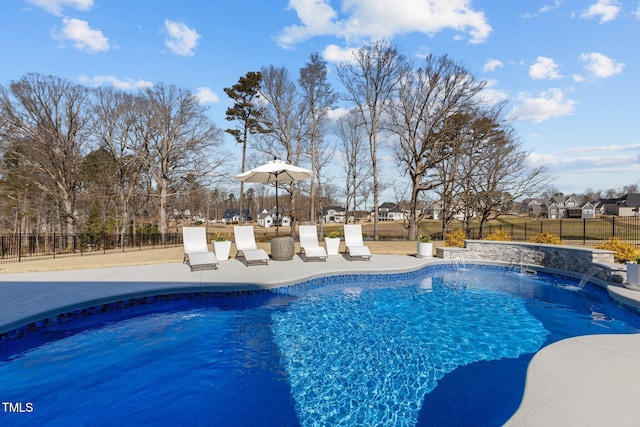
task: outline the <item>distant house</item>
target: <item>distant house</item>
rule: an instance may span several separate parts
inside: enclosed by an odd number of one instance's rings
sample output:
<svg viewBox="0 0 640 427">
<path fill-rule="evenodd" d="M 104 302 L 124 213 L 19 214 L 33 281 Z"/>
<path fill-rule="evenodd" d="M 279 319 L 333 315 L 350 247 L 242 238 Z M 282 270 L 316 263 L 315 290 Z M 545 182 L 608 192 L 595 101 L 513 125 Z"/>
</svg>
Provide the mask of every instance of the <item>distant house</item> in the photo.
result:
<svg viewBox="0 0 640 427">
<path fill-rule="evenodd" d="M 538 199 L 532 199 L 527 202 L 526 207 L 526 211 L 527 215 L 534 217 L 547 216 L 547 206 L 542 200 Z"/>
<path fill-rule="evenodd" d="M 267 228 L 271 227 L 276 225 L 276 209 L 269 210 L 263 209 L 263 211 L 259 213 L 257 221 L 260 226 Z M 286 215 L 282 215 L 280 219 L 280 226 L 291 226 L 291 218 Z"/>
<path fill-rule="evenodd" d="M 596 218 L 596 209 L 595 205 L 590 202 L 586 202 L 582 207 L 582 218 L 585 219 L 592 219 Z"/>
<path fill-rule="evenodd" d="M 240 219 L 240 214 L 238 209 L 227 209 L 224 214 L 222 220 L 225 223 L 238 223 Z M 245 209 L 243 212 L 243 221 L 249 221 L 253 218 L 249 215 L 249 211 Z"/>
<path fill-rule="evenodd" d="M 427 213 L 430 213 L 431 218 L 435 220 L 441 220 L 443 215 L 443 203 L 440 201 L 435 202 L 428 208 Z M 457 207 L 456 211 L 453 213 L 452 218 L 458 220 L 463 221 L 465 218 L 464 211 L 464 207 L 462 203 L 457 203 L 455 206 Z M 472 211 L 471 217 L 475 217 L 476 213 Z"/>
<path fill-rule="evenodd" d="M 273 216 L 270 212 L 265 209 L 266 210 L 264 210 L 258 214 L 257 221 L 260 226 L 267 228 L 271 227 L 273 224 Z"/>
<path fill-rule="evenodd" d="M 401 209 L 399 205 L 391 202 L 385 202 L 378 207 L 378 221 L 387 221 L 402 220 L 406 218 L 405 212 Z M 374 214 L 372 211 L 372 218 Z"/>
<path fill-rule="evenodd" d="M 640 193 L 630 193 L 618 198 L 608 199 L 600 199 L 598 206 L 601 214 L 615 215 L 623 217 L 634 216 L 640 216 Z"/>
<path fill-rule="evenodd" d="M 599 214 L 606 215 L 613 215 L 617 214 L 618 210 L 619 203 L 624 201 L 623 196 L 618 198 L 614 198 L 600 199 L 597 203 L 597 209 Z"/>
<path fill-rule="evenodd" d="M 322 216 L 325 223 L 345 223 L 346 219 L 346 210 L 344 207 L 336 206 L 330 206 L 328 207 L 324 207 L 322 211 Z"/>
<path fill-rule="evenodd" d="M 597 213 L 596 205 L 590 202 L 584 202 L 572 196 L 567 197 L 559 195 L 552 198 L 547 208 L 547 217 L 552 219 L 573 218 L 577 218 L 586 219 L 595 218 Z"/>
</svg>

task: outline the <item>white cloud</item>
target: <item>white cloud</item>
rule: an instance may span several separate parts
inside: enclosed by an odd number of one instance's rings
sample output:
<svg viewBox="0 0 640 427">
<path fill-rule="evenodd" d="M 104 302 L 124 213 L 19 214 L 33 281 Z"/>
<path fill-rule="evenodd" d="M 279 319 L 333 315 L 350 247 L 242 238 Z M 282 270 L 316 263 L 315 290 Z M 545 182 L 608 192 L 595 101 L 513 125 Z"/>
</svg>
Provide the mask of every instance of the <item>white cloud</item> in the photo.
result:
<svg viewBox="0 0 640 427">
<path fill-rule="evenodd" d="M 507 100 L 508 96 L 506 92 L 502 90 L 496 88 L 498 82 L 495 80 L 487 80 L 485 87 L 480 94 L 481 101 L 488 105 L 492 105 L 496 104 L 501 101 Z"/>
<path fill-rule="evenodd" d="M 283 47 L 289 47 L 296 43 L 318 35 L 323 35 L 336 33 L 340 32 L 339 27 L 332 22 L 337 16 L 337 14 L 330 5 L 328 0 L 289 0 L 288 10 L 294 10 L 296 13 L 302 25 L 293 25 L 284 28 L 278 38 L 279 44 Z"/>
<path fill-rule="evenodd" d="M 210 88 L 204 87 L 198 87 L 195 96 L 200 104 L 215 103 L 219 102 L 219 98 L 216 93 L 213 92 Z"/>
<path fill-rule="evenodd" d="M 95 76 L 91 77 L 85 76 L 80 76 L 79 81 L 84 84 L 96 87 L 104 85 L 110 85 L 121 90 L 127 90 L 144 88 L 154 86 L 151 82 L 140 80 L 129 79 L 123 80 L 117 78 L 111 75 L 105 75 L 101 76 Z"/>
<path fill-rule="evenodd" d="M 490 72 L 494 71 L 499 68 L 503 67 L 503 63 L 501 61 L 494 59 L 489 59 L 485 64 L 483 68 L 484 72 Z"/>
<path fill-rule="evenodd" d="M 332 44 L 326 47 L 322 54 L 322 56 L 326 61 L 334 63 L 355 63 L 355 54 L 357 50 L 356 48 L 342 48 L 336 45 Z"/>
<path fill-rule="evenodd" d="M 640 150 L 640 144 L 633 144 L 622 146 L 614 144 L 613 145 L 601 146 L 582 147 L 576 148 L 570 148 L 565 151 L 570 152 L 577 152 L 581 153 L 586 152 L 609 152 L 632 151 L 636 151 Z"/>
<path fill-rule="evenodd" d="M 336 121 L 341 118 L 347 115 L 351 110 L 346 108 L 340 107 L 336 107 L 338 108 L 331 109 L 327 111 L 327 118 L 331 121 Z"/>
<path fill-rule="evenodd" d="M 188 26 L 181 22 L 165 20 L 165 29 L 169 37 L 166 40 L 166 46 L 175 54 L 183 56 L 190 56 L 194 55 L 194 50 L 197 46 L 198 40 L 201 36 L 193 29 L 189 28 Z"/>
<path fill-rule="evenodd" d="M 75 48 L 91 53 L 106 51 L 110 48 L 108 39 L 103 35 L 101 31 L 90 28 L 88 22 L 74 18 L 70 19 L 64 18 L 62 31 L 56 37 L 72 41 Z"/>
<path fill-rule="evenodd" d="M 552 5 L 548 4 L 541 7 L 534 13 L 526 13 L 522 16 L 525 18 L 533 18 L 545 13 L 547 13 L 553 10 L 555 10 L 561 7 L 564 2 L 564 0 L 555 0 L 554 4 Z"/>
<path fill-rule="evenodd" d="M 69 7 L 79 10 L 89 10 L 93 6 L 94 0 L 23 0 L 28 3 L 41 8 L 50 13 L 58 16 L 61 15 L 64 8 Z"/>
<path fill-rule="evenodd" d="M 589 71 L 594 78 L 605 78 L 610 77 L 621 72 L 625 65 L 624 63 L 617 63 L 610 58 L 602 54 L 593 52 L 594 53 L 584 54 L 580 55 L 580 60 L 586 63 L 585 69 Z"/>
<path fill-rule="evenodd" d="M 616 188 L 622 183 L 629 183 L 629 177 L 640 176 L 640 163 L 637 156 L 633 155 L 633 148 L 636 144 L 625 147 L 616 147 L 613 153 L 606 153 L 607 147 L 590 147 L 586 146 L 544 153 L 529 153 L 528 160 L 532 167 L 545 166 L 558 183 L 564 193 L 581 192 L 586 188 Z M 616 148 L 627 148 L 630 153 L 623 154 Z"/>
<path fill-rule="evenodd" d="M 396 35 L 417 32 L 432 35 L 446 29 L 451 29 L 467 34 L 471 43 L 481 43 L 487 39 L 492 29 L 483 13 L 472 9 L 470 0 L 398 0 L 394 1 L 346 0 L 341 1 L 341 17 L 332 7 L 329 0 L 289 0 L 289 9 L 296 11 L 300 24 L 285 27 L 277 37 L 279 44 L 284 48 L 312 37 L 322 35 L 330 35 L 343 38 L 348 41 L 367 39 L 391 39 Z"/>
<path fill-rule="evenodd" d="M 537 96 L 533 96 L 526 94 L 519 95 L 520 104 L 516 107 L 512 113 L 518 121 L 532 121 L 535 123 L 539 123 L 549 119 L 574 114 L 576 101 L 565 98 L 564 93 L 559 89 L 553 88 L 541 93 Z"/>
<path fill-rule="evenodd" d="M 531 153 L 528 157 L 529 162 L 535 165 L 545 165 L 565 172 L 571 170 L 583 170 L 596 171 L 609 168 L 609 173 L 615 170 L 618 171 L 627 165 L 627 170 L 640 169 L 640 164 L 635 164 L 632 160 L 635 152 L 640 151 L 640 144 L 631 144 L 624 146 L 615 145 L 605 146 L 588 146 L 574 147 L 543 154 L 537 153 Z"/>
<path fill-rule="evenodd" d="M 617 0 L 598 0 L 581 15 L 582 18 L 588 19 L 600 16 L 600 23 L 603 23 L 614 20 L 617 16 L 621 9 L 621 8 Z"/>
<path fill-rule="evenodd" d="M 539 9 L 539 13 L 544 13 L 557 9 L 562 5 L 563 1 L 557 0 L 556 0 L 553 5 L 546 5 L 542 7 Z"/>
<path fill-rule="evenodd" d="M 430 50 L 428 47 L 424 46 L 423 46 L 419 48 L 416 54 L 416 57 L 422 59 L 426 59 L 430 54 Z"/>
<path fill-rule="evenodd" d="M 558 72 L 558 66 L 553 59 L 545 57 L 539 56 L 537 59 L 536 63 L 532 65 L 529 69 L 529 75 L 534 79 L 557 79 L 562 77 Z"/>
<path fill-rule="evenodd" d="M 547 166 L 556 173 L 561 172 L 578 171 L 583 170 L 591 172 L 606 171 L 610 173 L 614 170 L 619 172 L 625 166 L 627 171 L 636 170 L 640 169 L 638 165 L 633 164 L 629 162 L 629 157 L 625 155 L 617 155 L 609 156 L 605 155 L 597 156 L 578 156 L 564 152 L 555 152 L 553 153 L 541 154 L 531 153 L 528 157 L 529 163 L 535 166 Z"/>
</svg>

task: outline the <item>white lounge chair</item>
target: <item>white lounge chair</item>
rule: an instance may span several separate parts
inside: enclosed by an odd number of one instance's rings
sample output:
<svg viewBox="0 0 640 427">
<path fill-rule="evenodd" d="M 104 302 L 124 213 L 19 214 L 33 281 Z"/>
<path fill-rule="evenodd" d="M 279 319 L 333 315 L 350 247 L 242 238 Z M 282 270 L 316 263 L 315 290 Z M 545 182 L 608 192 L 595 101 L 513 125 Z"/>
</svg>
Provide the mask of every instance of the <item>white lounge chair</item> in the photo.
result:
<svg viewBox="0 0 640 427">
<path fill-rule="evenodd" d="M 345 248 L 350 260 L 354 257 L 358 257 L 369 260 L 371 259 L 371 254 L 368 247 L 364 245 L 361 224 L 355 225 L 344 225 Z"/>
<path fill-rule="evenodd" d="M 199 270 L 214 269 L 218 269 L 218 261 L 214 253 L 209 251 L 209 250 L 206 238 L 206 231 L 204 227 L 182 227 L 183 237 L 184 257 L 183 262 L 190 266 L 191 271 Z"/>
<path fill-rule="evenodd" d="M 302 226 L 299 226 L 299 234 L 301 253 L 304 253 L 306 262 L 311 258 L 318 258 L 327 261 L 327 253 L 325 249 L 318 244 L 317 229 L 315 225 L 310 225 Z"/>
<path fill-rule="evenodd" d="M 234 235 L 237 252 L 241 252 L 246 261 L 247 265 L 253 262 L 263 262 L 268 265 L 269 257 L 265 250 L 258 248 L 256 242 L 254 234 L 253 226 L 234 226 Z"/>
</svg>

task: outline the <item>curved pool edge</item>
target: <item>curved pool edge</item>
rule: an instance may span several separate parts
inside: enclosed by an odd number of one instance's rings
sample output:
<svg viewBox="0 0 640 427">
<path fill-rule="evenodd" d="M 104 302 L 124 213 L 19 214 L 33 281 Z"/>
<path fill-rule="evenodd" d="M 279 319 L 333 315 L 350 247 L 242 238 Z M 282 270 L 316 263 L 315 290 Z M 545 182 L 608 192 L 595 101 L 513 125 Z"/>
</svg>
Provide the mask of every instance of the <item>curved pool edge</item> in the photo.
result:
<svg viewBox="0 0 640 427">
<path fill-rule="evenodd" d="M 131 299 L 159 295 L 200 292 L 242 293 L 278 289 L 311 279 L 338 275 L 400 273 L 415 271 L 429 265 L 444 264 L 442 260 L 435 258 L 418 258 L 414 256 L 388 255 L 374 255 L 372 261 L 348 261 L 343 256 L 331 257 L 325 262 L 305 262 L 299 257 L 283 262 L 271 261 L 269 265 L 247 266 L 238 260 L 234 259 L 220 263 L 219 269 L 191 272 L 187 265 L 176 263 L 66 271 L 4 274 L 0 276 L 0 336 L 45 319 L 95 306 Z"/>
<path fill-rule="evenodd" d="M 48 318 L 86 308 L 125 300 L 159 295 L 198 292 L 250 292 L 270 290 L 286 287 L 312 279 L 343 274 L 365 274 L 400 273 L 418 270 L 429 265 L 454 265 L 451 260 L 436 258 L 420 258 L 410 255 L 381 255 L 375 254 L 372 261 L 349 261 L 343 256 L 332 256 L 325 262 L 304 262 L 302 258 L 297 256 L 292 260 L 283 262 L 273 261 L 268 265 L 247 266 L 237 259 L 221 262 L 218 270 L 191 272 L 187 266 L 181 263 L 174 263 L 64 271 L 0 274 L 0 337 L 9 332 Z M 597 285 L 607 288 L 611 298 L 624 307 L 640 313 L 640 292 L 595 281 Z M 543 272 L 581 279 L 577 273 L 534 265 L 522 265 L 528 272 Z M 510 263 L 482 260 L 467 260 L 466 264 L 511 267 Z"/>
</svg>

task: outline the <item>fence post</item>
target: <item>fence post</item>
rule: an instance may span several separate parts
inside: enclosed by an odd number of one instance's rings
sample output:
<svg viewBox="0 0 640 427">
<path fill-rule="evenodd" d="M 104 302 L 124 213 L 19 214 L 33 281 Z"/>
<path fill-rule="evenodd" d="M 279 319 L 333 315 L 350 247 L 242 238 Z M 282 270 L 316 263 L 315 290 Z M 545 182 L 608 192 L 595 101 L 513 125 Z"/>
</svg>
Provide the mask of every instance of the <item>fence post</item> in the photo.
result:
<svg viewBox="0 0 640 427">
<path fill-rule="evenodd" d="M 586 245 L 586 225 L 587 221 L 585 217 L 583 220 L 583 245 Z"/>
<path fill-rule="evenodd" d="M 561 240 L 562 238 L 562 224 L 563 222 L 561 218 L 559 221 L 559 236 Z"/>
<path fill-rule="evenodd" d="M 610 218 L 612 219 L 612 237 L 615 237 L 615 217 Z"/>
</svg>

